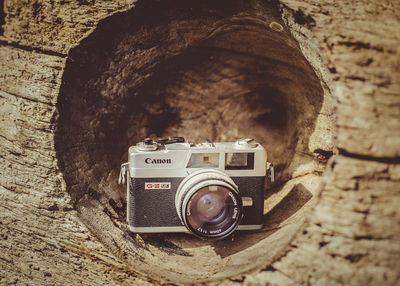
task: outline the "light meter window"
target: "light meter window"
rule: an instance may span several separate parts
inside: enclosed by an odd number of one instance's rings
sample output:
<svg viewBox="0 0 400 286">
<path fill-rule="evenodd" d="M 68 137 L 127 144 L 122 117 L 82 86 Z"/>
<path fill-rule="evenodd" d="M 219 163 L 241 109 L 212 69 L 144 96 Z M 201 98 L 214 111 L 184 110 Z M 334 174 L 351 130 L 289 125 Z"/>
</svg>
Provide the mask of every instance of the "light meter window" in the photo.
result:
<svg viewBox="0 0 400 286">
<path fill-rule="evenodd" d="M 219 164 L 219 153 L 194 153 L 196 154 L 192 154 L 190 159 L 187 165 L 187 168 L 204 168 L 202 167 L 218 168 Z"/>
<path fill-rule="evenodd" d="M 254 153 L 226 153 L 225 156 L 225 169 L 228 170 L 249 170 L 254 169 Z"/>
</svg>

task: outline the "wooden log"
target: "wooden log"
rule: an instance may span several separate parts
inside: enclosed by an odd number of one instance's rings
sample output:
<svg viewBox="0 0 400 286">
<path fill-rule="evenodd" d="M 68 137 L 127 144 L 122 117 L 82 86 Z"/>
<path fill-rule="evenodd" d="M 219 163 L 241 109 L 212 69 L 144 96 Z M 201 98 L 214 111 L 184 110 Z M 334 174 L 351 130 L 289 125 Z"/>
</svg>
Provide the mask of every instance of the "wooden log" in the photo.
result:
<svg viewBox="0 0 400 286">
<path fill-rule="evenodd" d="M 270 2 L 245 2 L 214 3 L 141 1 L 133 8 L 133 3 L 122 1 L 64 2 L 24 1 L 4 2 L 5 23 L 0 41 L 0 157 L 2 168 L 0 182 L 0 284 L 115 284 L 158 284 L 162 281 L 183 282 L 207 281 L 211 285 L 253 284 L 274 285 L 306 284 L 397 285 L 400 279 L 399 250 L 400 215 L 398 210 L 400 170 L 399 75 L 399 4 L 388 1 L 352 2 L 282 0 L 280 10 Z M 126 231 L 124 220 L 124 192 L 115 185 L 116 174 L 126 148 L 133 141 L 150 133 L 159 137 L 176 131 L 200 140 L 211 129 L 211 139 L 220 140 L 258 133 L 274 160 L 280 163 L 279 180 L 282 184 L 268 191 L 265 198 L 266 228 L 260 233 L 234 235 L 234 241 L 203 242 L 186 235 L 133 235 Z M 136 88 L 147 113 L 159 118 L 155 123 L 139 113 L 129 118 L 129 109 L 123 110 L 124 101 Z M 108 153 L 114 127 L 127 117 L 133 128 L 123 127 L 121 139 L 125 140 Z M 159 124 L 169 120 L 162 112 L 166 105 L 174 107 L 182 122 L 172 121 L 159 130 Z M 274 77 L 267 93 L 268 104 L 257 95 L 265 77 Z M 255 127 L 254 118 L 268 118 L 274 124 Z M 85 74 L 79 63 L 84 63 L 102 75 Z M 115 50 L 95 45 L 102 41 L 111 45 L 123 43 Z M 166 93 L 165 102 L 154 109 L 145 101 L 158 102 Z M 233 109 L 238 118 L 225 114 L 236 105 L 244 109 Z M 324 167 L 333 150 L 333 132 L 337 151 Z M 197 101 L 189 95 L 197 92 L 204 100 Z M 141 66 L 145 66 L 135 79 L 133 71 Z M 219 112 L 208 112 L 215 105 L 222 106 Z M 136 25 L 117 28 L 134 20 Z M 258 63 L 249 59 L 249 55 L 258 56 Z M 230 53 L 211 53 L 226 48 Z M 184 101 L 194 101 L 194 110 Z M 254 73 L 245 62 L 257 67 Z M 131 9 L 128 13 L 112 14 Z M 89 101 L 95 108 L 86 107 Z M 242 73 L 231 73 L 240 68 Z M 273 97 L 278 92 L 280 100 Z"/>
</svg>

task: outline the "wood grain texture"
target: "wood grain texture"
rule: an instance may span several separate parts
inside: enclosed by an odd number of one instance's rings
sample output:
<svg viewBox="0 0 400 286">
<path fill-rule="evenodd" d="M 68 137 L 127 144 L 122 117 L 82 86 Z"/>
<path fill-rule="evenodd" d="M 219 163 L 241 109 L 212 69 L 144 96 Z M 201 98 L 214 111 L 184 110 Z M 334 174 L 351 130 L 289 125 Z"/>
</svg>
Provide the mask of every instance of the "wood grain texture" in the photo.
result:
<svg viewBox="0 0 400 286">
<path fill-rule="evenodd" d="M 332 153 L 331 134 L 321 122 L 329 124 L 328 120 L 317 120 L 321 112 L 328 112 L 327 106 L 321 111 L 325 97 L 320 81 L 304 58 L 288 30 L 284 30 L 278 7 L 265 5 L 261 2 L 234 1 L 228 10 L 225 4 L 208 2 L 202 3 L 148 1 L 137 4 L 135 9 L 123 15 L 115 15 L 102 22 L 96 31 L 70 52 L 71 60 L 67 61 L 57 107 L 59 115 L 56 132 L 56 150 L 68 191 L 76 205 L 82 220 L 106 246 L 135 269 L 155 278 L 178 282 L 205 281 L 227 277 L 270 261 L 288 242 L 301 224 L 301 217 L 316 196 L 318 179 L 324 168 L 323 152 Z M 198 143 L 205 140 L 231 141 L 241 137 L 254 137 L 267 147 L 270 159 L 276 165 L 276 189 L 267 191 L 265 205 L 272 211 L 265 216 L 265 228 L 258 233 L 240 234 L 221 242 L 199 241 L 192 236 L 182 234 L 128 235 L 125 222 L 125 189 L 116 184 L 121 162 L 126 159 L 126 152 L 129 146 L 147 136 L 166 137 L 178 134 Z M 293 182 L 287 183 L 293 176 L 307 190 L 300 192 Z M 309 140 L 315 129 L 326 136 L 315 140 Z M 269 27 L 270 22 L 283 28 L 277 32 Z M 293 218 L 287 226 L 281 222 L 289 217 Z M 154 13 L 154 20 L 146 17 L 149 13 Z M 165 207 L 176 208 L 166 202 Z"/>
<path fill-rule="evenodd" d="M 312 27 L 313 34 L 323 53 L 325 62 L 334 81 L 331 86 L 335 91 L 337 107 L 337 147 L 350 153 L 365 156 L 388 158 L 399 158 L 399 149 L 400 131 L 398 118 L 400 110 L 399 103 L 400 80 L 399 49 L 398 45 L 400 38 L 399 33 L 395 32 L 399 24 L 399 3 L 395 1 L 388 1 L 372 2 L 366 1 L 334 3 L 326 1 L 313 5 L 307 1 L 282 1 L 283 4 L 287 4 L 294 14 L 293 21 L 297 21 L 306 26 Z"/>
<path fill-rule="evenodd" d="M 283 18 L 302 49 L 303 53 L 316 72 L 326 93 L 332 93 L 332 98 L 326 96 L 317 120 L 326 127 L 317 127 L 311 137 L 310 150 L 332 150 L 333 138 L 325 138 L 326 130 L 335 130 L 338 154 L 330 159 L 323 181 L 318 203 L 313 210 L 280 222 L 283 226 L 293 218 L 305 223 L 292 241 L 279 252 L 271 263 L 267 262 L 253 271 L 223 279 L 209 285 L 339 285 L 398 285 L 400 278 L 400 215 L 399 211 L 400 149 L 400 96 L 399 3 L 395 1 L 302 1 L 282 0 L 281 7 Z M 158 284 L 121 259 L 119 246 L 110 249 L 113 240 L 100 242 L 81 214 L 88 210 L 83 203 L 76 209 L 59 168 L 54 143 L 54 134 L 58 117 L 56 106 L 69 51 L 96 28 L 99 20 L 132 7 L 132 2 L 98 1 L 63 2 L 21 1 L 6 1 L 4 33 L 0 40 L 0 161 L 1 167 L 0 190 L 0 284 L 9 285 L 39 284 L 44 285 L 78 284 L 91 285 L 107 284 L 114 285 Z M 100 205 L 89 205 L 99 216 L 110 217 Z M 310 170 L 299 168 L 296 175 L 304 175 Z M 160 249 L 153 240 L 149 245 L 152 250 Z M 334 114 L 337 126 L 332 126 L 329 119 Z M 110 224 L 102 227 L 113 229 L 112 220 L 108 220 Z M 138 248 L 133 250 L 140 254 L 147 254 Z M 251 262 L 236 261 L 245 265 Z"/>
<path fill-rule="evenodd" d="M 325 186 L 322 190 L 319 203 L 308 217 L 307 225 L 276 262 L 264 271 L 254 273 L 243 278 L 244 284 L 265 279 L 276 285 L 302 284 L 307 285 L 335 285 L 339 284 L 358 285 L 371 285 L 376 284 L 397 285 L 399 281 L 399 234 L 400 224 L 398 207 L 400 189 L 398 181 L 399 177 L 398 144 L 400 127 L 399 116 L 399 65 L 398 34 L 393 31 L 399 27 L 398 4 L 390 1 L 370 2 L 359 2 L 343 1 L 336 3 L 325 1 L 315 4 L 308 1 L 282 1 L 287 20 L 295 36 L 300 42 L 304 40 L 315 41 L 322 51 L 323 59 L 329 69 L 332 81 L 329 86 L 333 91 L 335 102 L 337 133 L 336 143 L 340 154 L 331 159 L 328 169 L 324 174 Z"/>
<path fill-rule="evenodd" d="M 63 285 L 66 280 L 80 284 L 94 284 L 97 276 L 102 273 L 104 283 L 117 284 L 119 280 L 128 283 L 137 283 L 137 276 L 112 256 L 91 234 L 78 218 L 69 197 L 65 192 L 65 184 L 58 170 L 54 147 L 54 121 L 55 101 L 59 86 L 61 72 L 66 59 L 3 46 L 1 50 L 1 86 L 4 91 L 0 91 L 1 150 L 0 154 L 1 170 L 0 206 L 1 220 L 0 226 L 1 230 L 0 281 L 2 285 L 46 284 Z"/>
<path fill-rule="evenodd" d="M 25 0 L 21 1 L 4 1 L 5 22 L 3 35 L 0 39 L 10 44 L 15 44 L 26 49 L 36 49 L 43 53 L 55 54 L 61 56 L 67 54 L 70 49 L 76 45 L 84 38 L 91 33 L 100 20 L 117 12 L 121 12 L 133 7 L 134 1 L 130 0 L 112 1 L 53 1 L 31 0 Z"/>
</svg>

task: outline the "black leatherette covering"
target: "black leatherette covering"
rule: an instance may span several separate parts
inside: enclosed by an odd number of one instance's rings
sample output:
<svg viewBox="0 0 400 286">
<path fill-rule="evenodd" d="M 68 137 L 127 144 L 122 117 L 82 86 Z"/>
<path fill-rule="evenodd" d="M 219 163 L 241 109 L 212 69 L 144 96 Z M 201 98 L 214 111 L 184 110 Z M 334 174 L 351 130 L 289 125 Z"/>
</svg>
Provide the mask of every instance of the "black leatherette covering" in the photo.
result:
<svg viewBox="0 0 400 286">
<path fill-rule="evenodd" d="M 130 185 L 130 194 L 127 206 L 130 210 L 130 217 L 128 217 L 128 223 L 134 227 L 160 227 L 183 226 L 178 216 L 175 205 L 175 194 L 179 185 L 184 178 L 131 178 Z M 240 225 L 259 225 L 263 224 L 264 192 L 264 185 L 265 177 L 231 177 L 239 189 L 241 197 L 252 197 L 253 201 L 253 206 L 243 208 L 244 215 Z M 155 183 L 158 182 L 171 182 L 171 189 L 167 190 L 145 190 L 145 183 Z"/>
</svg>

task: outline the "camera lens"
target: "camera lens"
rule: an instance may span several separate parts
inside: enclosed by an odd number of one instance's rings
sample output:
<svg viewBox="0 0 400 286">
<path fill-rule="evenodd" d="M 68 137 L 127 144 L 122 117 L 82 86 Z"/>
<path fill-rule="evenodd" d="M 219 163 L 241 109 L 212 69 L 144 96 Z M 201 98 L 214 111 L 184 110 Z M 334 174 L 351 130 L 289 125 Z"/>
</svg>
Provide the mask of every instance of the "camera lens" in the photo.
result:
<svg viewBox="0 0 400 286">
<path fill-rule="evenodd" d="M 221 186 L 210 185 L 212 186 L 202 188 L 192 195 L 188 202 L 186 214 L 187 214 L 187 222 L 190 226 L 190 228 L 202 232 L 206 232 L 210 234 L 216 234 L 230 228 L 233 222 L 235 224 L 235 202 L 229 194 L 233 191 Z"/>
<path fill-rule="evenodd" d="M 176 205 L 178 213 L 184 225 L 192 232 L 199 237 L 207 239 L 219 239 L 230 235 L 236 228 L 239 224 L 242 212 L 242 202 L 237 187 L 229 176 L 218 170 L 205 169 L 193 173 L 184 180 L 178 189 L 176 196 Z"/>
</svg>

